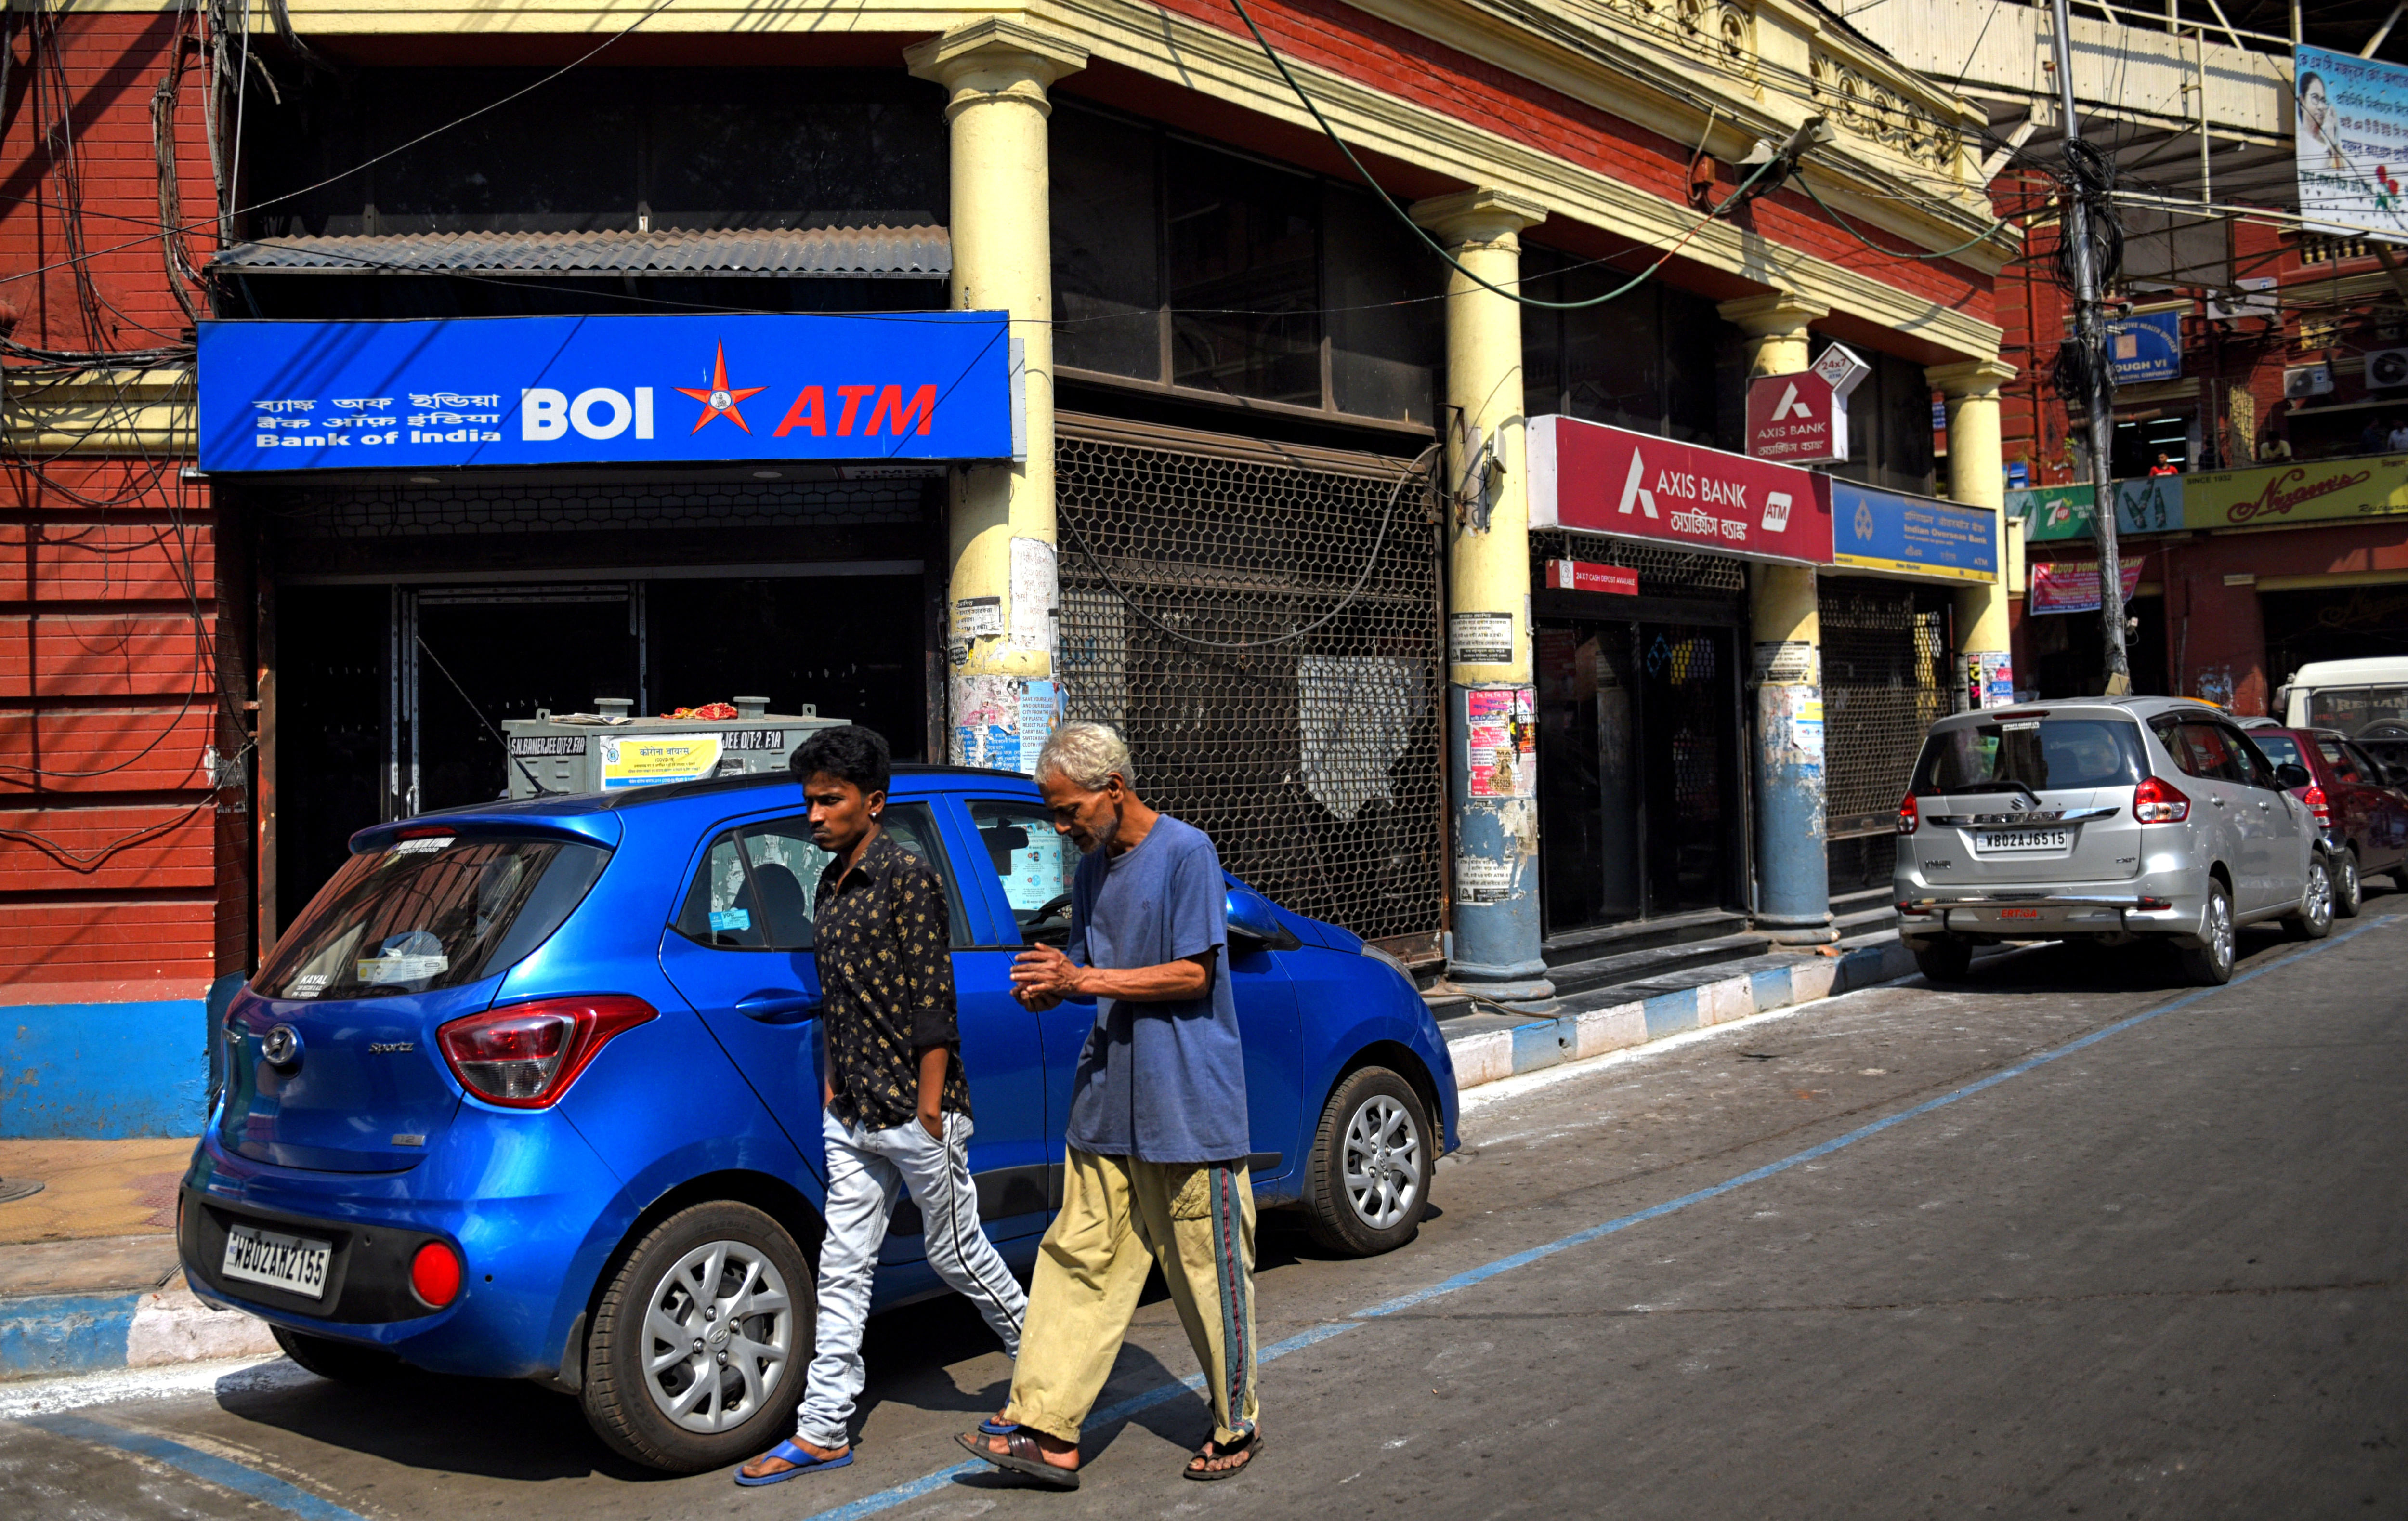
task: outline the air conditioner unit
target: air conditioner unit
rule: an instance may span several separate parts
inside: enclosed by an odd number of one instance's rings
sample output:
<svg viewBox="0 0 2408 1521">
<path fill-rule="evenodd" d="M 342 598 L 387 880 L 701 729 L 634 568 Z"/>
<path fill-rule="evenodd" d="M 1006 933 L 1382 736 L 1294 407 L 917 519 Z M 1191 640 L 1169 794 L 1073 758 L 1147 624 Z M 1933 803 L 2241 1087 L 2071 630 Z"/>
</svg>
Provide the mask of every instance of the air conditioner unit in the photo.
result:
<svg viewBox="0 0 2408 1521">
<path fill-rule="evenodd" d="M 2284 391 L 2286 399 L 2296 399 L 2330 394 L 2333 389 L 2329 366 L 2324 364 L 2317 364 L 2286 368 Z"/>
<path fill-rule="evenodd" d="M 2388 388 L 2408 385 L 2408 347 L 2368 352 L 2364 359 L 2366 384 L 2371 388 Z"/>
</svg>

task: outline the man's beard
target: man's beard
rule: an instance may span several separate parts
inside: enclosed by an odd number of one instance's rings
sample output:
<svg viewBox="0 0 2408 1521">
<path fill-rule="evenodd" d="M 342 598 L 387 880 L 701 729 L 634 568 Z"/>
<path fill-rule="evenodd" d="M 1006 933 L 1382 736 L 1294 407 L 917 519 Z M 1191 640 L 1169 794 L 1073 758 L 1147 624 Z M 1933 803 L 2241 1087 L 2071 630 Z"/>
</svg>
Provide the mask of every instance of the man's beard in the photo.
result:
<svg viewBox="0 0 2408 1521">
<path fill-rule="evenodd" d="M 1098 825 L 1090 830 L 1091 842 L 1086 848 L 1086 853 L 1108 852 L 1117 837 L 1121 822 L 1118 811 L 1114 811 Z"/>
</svg>

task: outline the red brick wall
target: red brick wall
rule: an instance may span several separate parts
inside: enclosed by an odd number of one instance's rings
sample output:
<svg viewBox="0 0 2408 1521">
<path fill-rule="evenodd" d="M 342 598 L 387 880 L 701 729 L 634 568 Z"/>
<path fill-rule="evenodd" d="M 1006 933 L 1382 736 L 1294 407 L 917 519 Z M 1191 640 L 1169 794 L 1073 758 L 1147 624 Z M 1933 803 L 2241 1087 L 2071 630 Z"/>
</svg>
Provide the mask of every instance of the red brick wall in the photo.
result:
<svg viewBox="0 0 2408 1521">
<path fill-rule="evenodd" d="M 184 459 L 11 449 L 0 470 L 0 1002 L 186 994 L 247 955 L 247 820 L 239 789 L 213 790 L 206 755 L 241 750 L 240 706 L 221 699 L 221 664 L 241 665 L 222 648 L 216 532 L 206 488 L 180 479 Z M 172 294 L 158 237 L 159 184 L 150 103 L 179 46 L 175 15 L 32 16 L 16 14 L 0 136 L 0 315 L 21 345 L 98 355 L 188 344 L 191 323 Z M 200 91 L 206 71 L 195 65 L 185 74 L 174 126 L 183 218 L 209 219 L 214 209 Z M 190 239 L 196 260 L 216 241 L 205 228 Z M 229 855 L 235 902 L 222 907 Z"/>
</svg>

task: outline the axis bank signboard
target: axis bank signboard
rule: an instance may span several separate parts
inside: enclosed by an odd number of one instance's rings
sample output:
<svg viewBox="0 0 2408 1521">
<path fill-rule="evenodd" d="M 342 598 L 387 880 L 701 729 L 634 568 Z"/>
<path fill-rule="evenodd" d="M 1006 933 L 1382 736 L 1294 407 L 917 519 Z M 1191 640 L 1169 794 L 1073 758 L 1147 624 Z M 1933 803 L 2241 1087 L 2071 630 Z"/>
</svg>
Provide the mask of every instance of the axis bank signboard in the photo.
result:
<svg viewBox="0 0 2408 1521">
<path fill-rule="evenodd" d="M 756 461 L 996 460 L 1022 456 L 1022 423 L 1007 313 L 935 311 L 891 315 L 580 316 L 383 322 L 204 321 L 197 334 L 199 456 L 207 472 L 713 463 Z"/>
<path fill-rule="evenodd" d="M 1532 527 L 1591 532 L 1767 561 L 1817 566 L 1831 564 L 1833 539 L 1829 504 L 1810 471 L 1563 416 L 1541 416 L 1528 423 L 1529 493 Z"/>
</svg>

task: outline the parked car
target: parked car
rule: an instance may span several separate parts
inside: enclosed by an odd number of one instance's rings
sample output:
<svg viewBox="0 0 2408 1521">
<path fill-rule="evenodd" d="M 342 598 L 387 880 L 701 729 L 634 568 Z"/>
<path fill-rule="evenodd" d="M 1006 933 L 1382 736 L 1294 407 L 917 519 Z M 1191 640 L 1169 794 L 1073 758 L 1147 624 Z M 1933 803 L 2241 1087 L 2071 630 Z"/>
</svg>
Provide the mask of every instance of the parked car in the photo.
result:
<svg viewBox="0 0 2408 1521">
<path fill-rule="evenodd" d="M 2332 869 L 2336 917 L 2355 917 L 2359 909 L 2365 877 L 2388 874 L 2396 886 L 2408 891 L 2408 795 L 2397 783 L 2397 772 L 2335 730 L 2252 725 L 2245 726 L 2248 738 L 2274 763 L 2298 765 L 2311 776 L 2307 784 L 2293 788 L 2326 835 Z"/>
<path fill-rule="evenodd" d="M 1963 978 L 1975 945 L 2081 937 L 2113 944 L 2157 938 L 2176 947 L 2187 976 L 2212 985 L 2230 979 L 2238 925 L 2281 918 L 2310 940 L 2329 934 L 2333 914 L 2332 869 L 2312 814 L 2289 789 L 2307 785 L 2310 774 L 2295 765 L 2273 766 L 2220 710 L 2187 698 L 2124 697 L 2040 702 L 1948 716 L 1932 725 L 1899 811 L 1894 885 L 1903 940 L 1935 982 Z"/>
<path fill-rule="evenodd" d="M 627 1456 L 667 1470 L 707 1470 L 758 1452 L 789 1431 L 813 1342 L 812 1262 L 824 1198 L 817 983 L 807 891 L 823 863 L 792 779 L 754 775 L 457 810 L 369 828 L 222 1018 L 224 1081 L 179 1194 L 179 1252 L 195 1293 L 265 1318 L 294 1360 L 332 1378 L 370 1379 L 405 1363 L 441 1372 L 542 1379 L 578 1395 L 596 1433 Z M 1319 1241 L 1347 1255 L 1383 1252 L 1415 1234 L 1439 1155 L 1456 1145 L 1457 1095 L 1447 1049 L 1405 969 L 1345 930 L 1283 909 L 1231 878 L 1227 961 L 1244 1037 L 1254 1195 L 1263 1207 L 1295 1206 Z M 899 768 L 883 818 L 891 834 L 939 868 L 951 897 L 960 1031 L 976 1124 L 969 1157 L 986 1228 L 1015 1265 L 1028 1264 L 1061 1196 L 1066 1110 L 1093 1002 L 1031 1014 L 1009 995 L 1009 966 L 1030 938 L 1065 933 L 1074 853 L 1026 777 L 975 769 Z M 886 1243 L 874 1302 L 884 1309 L 940 1291 L 907 1201 Z"/>
</svg>

